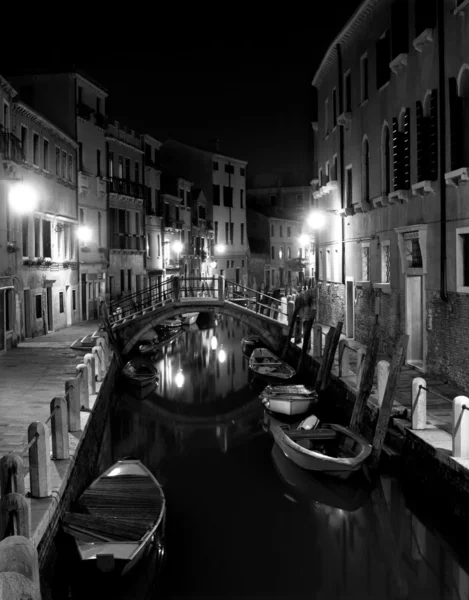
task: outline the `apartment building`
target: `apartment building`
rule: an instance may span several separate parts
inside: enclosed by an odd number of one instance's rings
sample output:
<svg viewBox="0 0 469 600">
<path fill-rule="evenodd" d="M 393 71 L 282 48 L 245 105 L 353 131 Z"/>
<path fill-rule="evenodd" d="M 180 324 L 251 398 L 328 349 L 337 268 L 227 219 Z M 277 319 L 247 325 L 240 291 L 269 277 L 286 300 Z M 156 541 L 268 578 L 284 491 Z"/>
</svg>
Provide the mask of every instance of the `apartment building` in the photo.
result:
<svg viewBox="0 0 469 600">
<path fill-rule="evenodd" d="M 318 98 L 318 119 L 313 125 L 318 171 L 314 194 L 315 205 L 326 215 L 326 225 L 318 232 L 319 284 L 319 320 L 332 323 L 344 317 L 346 334 L 365 343 L 372 325 L 377 319 L 381 325 L 385 343 L 390 347 L 402 331 L 410 335 L 406 361 L 420 370 L 434 373 L 463 387 L 469 387 L 465 353 L 460 351 L 469 332 L 465 319 L 469 305 L 469 188 L 464 184 L 468 179 L 469 149 L 469 33 L 467 0 L 365 0 L 329 47 L 313 79 Z"/>
<path fill-rule="evenodd" d="M 107 125 L 105 136 L 106 140 L 109 243 L 108 291 L 110 299 L 115 300 L 139 291 L 148 285 L 145 264 L 145 207 L 144 166 L 141 136 L 116 121 Z"/>
<path fill-rule="evenodd" d="M 291 187 L 285 186 L 263 187 L 251 187 L 247 189 L 247 199 L 248 207 L 254 209 L 268 210 L 272 216 L 281 215 L 285 215 L 294 220 L 301 220 L 306 218 L 311 210 L 311 204 L 312 198 L 311 187 L 309 186 L 297 186 Z"/>
<path fill-rule="evenodd" d="M 78 295 L 79 291 L 76 233 L 77 225 L 77 143 L 68 135 L 48 119 L 25 103 L 5 79 L 0 78 L 0 103 L 2 107 L 2 119 L 0 133 L 1 223 L 5 224 L 0 231 L 1 244 L 0 265 L 0 352 L 15 346 L 20 339 L 38 336 L 70 325 L 80 320 Z"/>
</svg>

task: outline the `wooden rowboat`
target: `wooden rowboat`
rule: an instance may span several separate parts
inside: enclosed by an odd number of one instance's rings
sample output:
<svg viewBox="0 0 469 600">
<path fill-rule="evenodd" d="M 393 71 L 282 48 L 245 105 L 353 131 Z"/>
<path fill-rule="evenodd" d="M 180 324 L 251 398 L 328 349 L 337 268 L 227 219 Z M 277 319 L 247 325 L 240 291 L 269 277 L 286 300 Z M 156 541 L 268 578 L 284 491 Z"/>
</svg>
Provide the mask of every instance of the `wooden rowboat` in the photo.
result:
<svg viewBox="0 0 469 600">
<path fill-rule="evenodd" d="M 244 354 L 248 357 L 250 356 L 255 348 L 264 347 L 265 345 L 260 337 L 256 335 L 249 335 L 242 338 L 241 343 L 241 349 Z"/>
<path fill-rule="evenodd" d="M 268 385 L 261 393 L 259 397 L 266 409 L 276 413 L 287 415 L 297 415 L 304 414 L 310 411 L 314 405 L 318 403 L 318 395 L 314 390 L 310 390 L 302 385 L 280 386 L 272 386 Z"/>
<path fill-rule="evenodd" d="M 122 374 L 127 384 L 135 390 L 142 396 L 144 396 L 154 391 L 159 380 L 159 373 L 157 368 L 150 362 L 142 358 L 135 358 L 126 363 L 122 370 Z"/>
<path fill-rule="evenodd" d="M 124 459 L 117 462 L 92 483 L 78 500 L 79 512 L 69 512 L 64 515 L 62 525 L 65 532 L 74 537 L 81 560 L 93 564 L 100 570 L 124 575 L 130 571 L 152 547 L 157 546 L 160 560 L 164 554 L 164 536 L 166 509 L 163 489 L 151 472 L 137 459 Z"/>
<path fill-rule="evenodd" d="M 319 471 L 345 479 L 349 477 L 353 472 L 359 470 L 364 462 L 371 453 L 372 447 L 363 437 L 347 428 L 337 424 L 322 424 L 319 428 L 307 431 L 301 430 L 292 431 L 286 426 L 271 425 L 270 429 L 274 437 L 276 443 L 288 458 L 299 467 L 314 471 Z"/>
<path fill-rule="evenodd" d="M 290 380 L 296 375 L 296 371 L 285 362 L 280 359 L 267 349 L 265 348 L 256 348 L 253 351 L 249 360 L 249 367 L 254 374 L 267 382 L 277 382 Z"/>
<path fill-rule="evenodd" d="M 163 348 L 165 346 L 177 338 L 183 333 L 181 329 L 168 329 L 160 331 L 158 335 L 154 337 L 151 341 L 145 342 L 139 345 L 139 352 L 144 356 L 150 356 L 160 352 Z"/>
</svg>

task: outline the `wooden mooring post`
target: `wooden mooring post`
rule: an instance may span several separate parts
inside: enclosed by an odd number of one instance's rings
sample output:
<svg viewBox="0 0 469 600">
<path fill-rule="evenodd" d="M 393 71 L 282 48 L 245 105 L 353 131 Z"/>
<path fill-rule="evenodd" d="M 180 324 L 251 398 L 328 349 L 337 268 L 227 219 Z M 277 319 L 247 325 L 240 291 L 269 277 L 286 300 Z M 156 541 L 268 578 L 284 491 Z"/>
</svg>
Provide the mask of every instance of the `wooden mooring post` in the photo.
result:
<svg viewBox="0 0 469 600">
<path fill-rule="evenodd" d="M 371 467 L 377 468 L 385 438 L 386 433 L 388 426 L 397 385 L 401 369 L 405 359 L 409 336 L 406 334 L 401 334 L 399 338 L 395 349 L 393 353 L 389 374 L 383 399 L 378 418 L 373 441 L 373 448 L 371 458 Z"/>
<path fill-rule="evenodd" d="M 296 370 L 299 375 L 306 370 L 306 356 L 308 352 L 308 347 L 310 342 L 311 334 L 312 327 L 315 319 L 316 314 L 316 310 L 313 310 L 305 324 L 305 328 L 302 347 Z"/>
<path fill-rule="evenodd" d="M 335 355 L 340 339 L 341 334 L 343 326 L 343 322 L 339 321 L 335 329 L 332 339 L 329 352 L 327 356 L 327 361 L 325 364 L 323 376 L 320 387 L 320 392 L 324 392 L 326 389 L 329 383 Z"/>
<path fill-rule="evenodd" d="M 283 359 L 286 355 L 289 345 L 291 338 L 292 338 L 295 325 L 298 314 L 301 309 L 301 305 L 300 302 L 296 302 L 289 326 L 288 336 L 284 345 L 280 358 Z"/>
<path fill-rule="evenodd" d="M 359 432 L 367 401 L 372 389 L 373 381 L 377 360 L 380 341 L 380 326 L 375 322 L 371 335 L 364 360 L 363 372 L 351 418 L 349 427 L 353 430 Z"/>
<path fill-rule="evenodd" d="M 336 329 L 335 327 L 330 327 L 325 340 L 324 350 L 321 362 L 315 383 L 315 389 L 319 394 L 321 387 L 322 381 L 324 377 L 327 363 L 332 345 L 332 342 Z"/>
</svg>

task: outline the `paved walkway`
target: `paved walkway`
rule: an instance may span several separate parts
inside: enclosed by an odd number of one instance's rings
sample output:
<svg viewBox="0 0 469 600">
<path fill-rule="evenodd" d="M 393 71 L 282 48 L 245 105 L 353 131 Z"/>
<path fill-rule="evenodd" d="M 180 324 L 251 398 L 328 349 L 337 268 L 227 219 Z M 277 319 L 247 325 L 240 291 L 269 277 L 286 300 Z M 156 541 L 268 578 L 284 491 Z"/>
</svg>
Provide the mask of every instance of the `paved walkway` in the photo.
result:
<svg viewBox="0 0 469 600">
<path fill-rule="evenodd" d="M 66 379 L 75 377 L 77 364 L 82 362 L 84 351 L 70 349 L 70 345 L 78 338 L 94 333 L 99 327 L 99 321 L 87 321 L 59 331 L 35 338 L 28 339 L 16 348 L 0 356 L 0 457 L 10 452 L 21 453 L 21 449 L 27 444 L 27 432 L 29 424 L 36 421 L 45 421 L 50 413 L 50 402 L 56 396 L 64 395 Z M 28 453 L 22 458 L 27 466 Z"/>
</svg>

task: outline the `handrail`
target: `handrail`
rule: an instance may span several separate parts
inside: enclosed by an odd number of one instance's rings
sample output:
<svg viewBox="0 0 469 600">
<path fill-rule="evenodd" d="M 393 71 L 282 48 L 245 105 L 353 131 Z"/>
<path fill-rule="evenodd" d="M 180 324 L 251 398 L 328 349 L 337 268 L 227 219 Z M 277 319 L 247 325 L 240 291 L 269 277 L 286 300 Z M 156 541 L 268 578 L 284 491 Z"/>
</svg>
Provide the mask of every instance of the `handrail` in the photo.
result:
<svg viewBox="0 0 469 600">
<path fill-rule="evenodd" d="M 128 295 L 126 295 L 120 299 L 109 302 L 109 310 L 110 314 L 114 313 L 116 308 L 120 307 L 123 304 L 139 299 L 143 297 L 147 297 L 151 299 L 152 292 L 161 291 L 165 294 L 167 293 L 166 288 L 171 288 L 174 278 L 175 277 L 171 277 L 163 281 Z"/>
<path fill-rule="evenodd" d="M 422 388 L 425 391 L 427 391 L 437 396 L 442 399 L 447 401 L 451 403 L 453 403 L 453 400 L 450 399 L 441 395 L 427 387 L 420 385 L 419 386 L 419 391 L 417 395 L 417 399 L 418 397 Z"/>
</svg>

